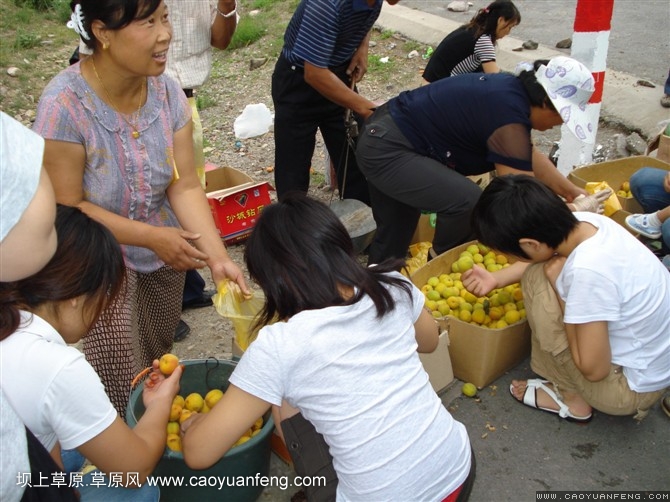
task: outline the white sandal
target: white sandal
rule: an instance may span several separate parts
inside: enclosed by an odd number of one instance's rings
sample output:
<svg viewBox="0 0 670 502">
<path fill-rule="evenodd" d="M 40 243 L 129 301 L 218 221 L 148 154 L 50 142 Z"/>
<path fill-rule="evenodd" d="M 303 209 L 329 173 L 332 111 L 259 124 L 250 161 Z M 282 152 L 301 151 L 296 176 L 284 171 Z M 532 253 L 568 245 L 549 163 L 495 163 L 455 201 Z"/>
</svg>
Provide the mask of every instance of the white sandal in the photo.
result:
<svg viewBox="0 0 670 502">
<path fill-rule="evenodd" d="M 549 381 L 540 379 L 528 379 L 526 390 L 524 391 L 523 400 L 518 400 L 514 394 L 514 387 L 510 384 L 509 390 L 511 395 L 518 401 L 525 405 L 539 410 L 558 415 L 566 420 L 578 423 L 588 423 L 592 418 L 593 414 L 589 412 L 588 416 L 580 417 L 573 415 L 570 411 L 568 406 L 560 400 L 556 393 L 552 389 L 545 385 Z M 537 405 L 537 389 L 540 388 L 559 406 L 559 410 L 544 408 Z"/>
</svg>

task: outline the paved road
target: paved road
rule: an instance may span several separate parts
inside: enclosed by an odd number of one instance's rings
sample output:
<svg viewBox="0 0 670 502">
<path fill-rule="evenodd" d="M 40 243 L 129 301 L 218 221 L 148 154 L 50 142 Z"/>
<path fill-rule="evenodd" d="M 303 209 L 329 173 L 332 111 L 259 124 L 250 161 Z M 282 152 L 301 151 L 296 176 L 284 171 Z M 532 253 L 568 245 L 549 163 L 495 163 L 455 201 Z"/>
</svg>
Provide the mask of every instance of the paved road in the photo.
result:
<svg viewBox="0 0 670 502">
<path fill-rule="evenodd" d="M 614 8 L 607 61 L 609 68 L 650 80 L 661 86 L 667 77 L 670 66 L 670 2 L 666 0 L 614 0 Z M 555 47 L 556 42 L 570 37 L 573 30 L 576 0 L 513 0 L 522 15 L 522 23 L 511 32 L 513 37 L 523 40 L 531 39 L 548 47 Z M 483 0 L 471 0 L 473 5 L 467 13 L 457 13 L 446 10 L 450 0 L 401 0 L 400 5 L 443 17 L 461 23 L 469 21 L 477 9 L 484 7 L 491 2 Z"/>
</svg>

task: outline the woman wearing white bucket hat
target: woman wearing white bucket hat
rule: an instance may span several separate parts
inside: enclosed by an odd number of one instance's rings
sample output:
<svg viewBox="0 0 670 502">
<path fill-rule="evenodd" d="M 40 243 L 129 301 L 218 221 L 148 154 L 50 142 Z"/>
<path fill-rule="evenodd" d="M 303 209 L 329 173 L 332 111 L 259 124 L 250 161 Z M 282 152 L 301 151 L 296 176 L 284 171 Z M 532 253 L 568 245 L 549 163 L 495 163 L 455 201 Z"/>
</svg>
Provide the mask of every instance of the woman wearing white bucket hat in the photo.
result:
<svg viewBox="0 0 670 502">
<path fill-rule="evenodd" d="M 595 127 L 586 111 L 586 107 L 595 89 L 594 80 L 589 70 L 581 62 L 565 56 L 559 56 L 551 59 L 546 65 L 541 65 L 535 73 L 536 79 L 545 90 L 553 105 L 560 115 L 562 120 L 572 133 L 583 142 L 590 143 L 595 143 Z"/>
<path fill-rule="evenodd" d="M 582 64 L 571 58 L 561 56 L 548 60 L 537 61 L 529 68 L 523 68 L 517 76 L 503 73 L 457 75 L 401 94 L 378 108 L 367 121 L 359 139 L 356 155 L 361 170 L 368 179 L 377 231 L 369 252 L 369 263 L 378 263 L 389 257 L 404 257 L 422 210 L 437 213 L 433 252 L 438 254 L 473 238 L 469 215 L 482 189 L 466 177 L 494 171 L 497 175 L 514 174 L 532 174 L 569 202 L 574 210 L 600 211 L 608 192 L 587 196 L 585 191 L 571 183 L 556 169 L 547 156 L 533 147 L 530 130 L 544 131 L 564 123 L 584 141 L 593 143 L 595 128 L 589 121 L 586 105 L 595 88 L 591 72 Z"/>
</svg>

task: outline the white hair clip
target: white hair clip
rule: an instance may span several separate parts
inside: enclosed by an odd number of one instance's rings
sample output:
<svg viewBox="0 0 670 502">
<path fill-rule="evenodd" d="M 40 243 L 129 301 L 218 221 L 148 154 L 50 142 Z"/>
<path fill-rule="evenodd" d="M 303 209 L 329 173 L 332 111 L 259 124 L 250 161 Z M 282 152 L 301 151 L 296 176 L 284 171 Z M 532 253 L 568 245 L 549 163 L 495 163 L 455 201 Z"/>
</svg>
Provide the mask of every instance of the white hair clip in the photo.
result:
<svg viewBox="0 0 670 502">
<path fill-rule="evenodd" d="M 83 24 L 84 20 L 84 16 L 81 9 L 81 4 L 77 3 L 73 11 L 69 20 L 66 25 L 68 28 L 72 29 L 78 34 L 86 40 L 90 40 L 90 36 L 86 31 Z"/>
</svg>

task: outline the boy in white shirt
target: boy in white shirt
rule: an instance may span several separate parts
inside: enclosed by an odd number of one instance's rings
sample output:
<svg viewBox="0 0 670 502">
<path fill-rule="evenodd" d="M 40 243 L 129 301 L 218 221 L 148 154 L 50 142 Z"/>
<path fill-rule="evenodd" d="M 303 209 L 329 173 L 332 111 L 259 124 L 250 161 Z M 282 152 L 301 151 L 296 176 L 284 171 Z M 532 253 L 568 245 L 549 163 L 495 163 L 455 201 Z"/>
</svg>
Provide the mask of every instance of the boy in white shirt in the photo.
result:
<svg viewBox="0 0 670 502">
<path fill-rule="evenodd" d="M 642 420 L 670 384 L 670 275 L 662 264 L 640 241 L 611 219 L 593 213 L 571 212 L 561 200 L 540 182 L 526 175 L 497 177 L 484 191 L 472 214 L 474 230 L 480 241 L 496 250 L 519 257 L 517 264 L 492 274 L 476 266 L 463 276 L 463 285 L 478 296 L 522 278 L 522 288 L 527 315 L 532 332 L 531 368 L 544 378 L 511 382 L 510 391 L 516 399 L 529 406 L 553 413 L 572 421 L 585 422 L 591 420 L 593 408 L 612 415 L 634 415 Z"/>
</svg>

